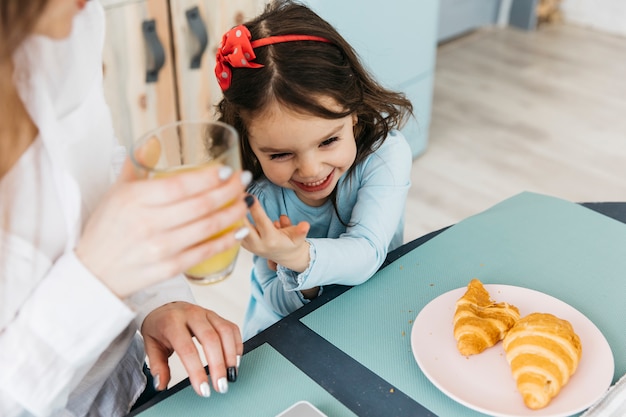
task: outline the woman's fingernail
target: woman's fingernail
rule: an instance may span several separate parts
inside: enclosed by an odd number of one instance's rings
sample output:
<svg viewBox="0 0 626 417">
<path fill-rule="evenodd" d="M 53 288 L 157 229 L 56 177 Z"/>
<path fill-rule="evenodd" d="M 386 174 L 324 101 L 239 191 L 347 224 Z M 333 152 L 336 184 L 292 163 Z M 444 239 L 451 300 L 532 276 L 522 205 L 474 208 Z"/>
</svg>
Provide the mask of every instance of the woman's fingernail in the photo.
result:
<svg viewBox="0 0 626 417">
<path fill-rule="evenodd" d="M 237 379 L 237 371 L 236 367 L 228 367 L 227 370 L 227 378 L 229 382 L 235 382 Z"/>
<path fill-rule="evenodd" d="M 226 378 L 227 377 L 223 377 L 218 380 L 218 389 L 221 394 L 226 394 L 228 391 L 228 382 Z"/>
<path fill-rule="evenodd" d="M 252 173 L 249 171 L 243 171 L 240 179 L 243 185 L 246 186 L 252 181 Z"/>
<path fill-rule="evenodd" d="M 160 375 L 158 374 L 153 377 L 153 385 L 155 390 L 159 391 L 160 381 Z"/>
<path fill-rule="evenodd" d="M 200 391 L 203 397 L 207 398 L 210 397 L 211 393 L 210 387 L 208 383 L 209 382 L 204 381 L 206 382 L 202 382 L 200 386 Z"/>
<path fill-rule="evenodd" d="M 241 355 L 237 355 L 236 358 L 236 367 L 238 368 L 240 367 L 241 359 Z"/>
<path fill-rule="evenodd" d="M 231 177 L 233 170 L 231 167 L 227 166 L 221 166 L 218 171 L 218 177 L 223 181 L 224 181 Z"/>
<path fill-rule="evenodd" d="M 236 240 L 240 241 L 244 239 L 249 233 L 249 229 L 246 227 L 242 227 L 235 232 L 234 236 Z"/>
<path fill-rule="evenodd" d="M 252 206 L 253 205 L 255 200 L 253 196 L 248 194 L 248 195 L 245 196 L 244 200 L 248 208 Z"/>
</svg>

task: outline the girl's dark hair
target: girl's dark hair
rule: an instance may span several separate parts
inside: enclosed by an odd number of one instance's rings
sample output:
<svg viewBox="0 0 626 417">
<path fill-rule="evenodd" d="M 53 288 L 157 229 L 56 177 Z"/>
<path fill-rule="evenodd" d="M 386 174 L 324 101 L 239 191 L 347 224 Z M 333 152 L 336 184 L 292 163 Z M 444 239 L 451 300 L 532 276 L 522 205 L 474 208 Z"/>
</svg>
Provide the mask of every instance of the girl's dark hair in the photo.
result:
<svg viewBox="0 0 626 417">
<path fill-rule="evenodd" d="M 217 110 L 219 119 L 235 127 L 240 134 L 243 168 L 251 171 L 255 180 L 262 175 L 261 167 L 250 147 L 245 122 L 262 113 L 273 101 L 293 110 L 327 119 L 339 119 L 355 113 L 358 117 L 355 132 L 357 151 L 356 161 L 347 173 L 352 173 L 356 165 L 376 150 L 384 140 L 391 129 L 400 128 L 413 110 L 411 102 L 401 93 L 388 90 L 377 83 L 360 62 L 356 53 L 346 40 L 328 23 L 307 7 L 291 0 L 276 0 L 267 5 L 263 13 L 254 19 L 244 24 L 249 30 L 253 40 L 279 35 L 302 34 L 326 38 L 330 43 L 314 41 L 294 41 L 274 44 L 256 48 L 254 62 L 264 64 L 262 68 L 232 68 L 232 83 L 225 92 Z M 332 111 L 319 102 L 320 97 L 330 97 L 344 109 L 340 112 Z"/>
</svg>

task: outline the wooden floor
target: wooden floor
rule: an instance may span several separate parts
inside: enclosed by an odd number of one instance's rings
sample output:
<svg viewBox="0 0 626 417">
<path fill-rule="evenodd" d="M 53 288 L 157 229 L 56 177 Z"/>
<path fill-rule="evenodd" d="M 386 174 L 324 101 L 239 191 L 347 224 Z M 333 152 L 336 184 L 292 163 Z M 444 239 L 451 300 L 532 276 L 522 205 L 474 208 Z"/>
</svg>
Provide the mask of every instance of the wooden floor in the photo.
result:
<svg viewBox="0 0 626 417">
<path fill-rule="evenodd" d="M 510 29 L 484 29 L 441 46 L 438 51 L 430 139 L 426 152 L 415 160 L 412 173 L 412 186 L 407 204 L 405 240 L 409 241 L 431 231 L 453 224 L 522 191 L 533 191 L 575 201 L 626 201 L 626 39 L 576 27 L 559 25 L 542 27 L 533 33 Z M 225 282 L 207 287 L 193 287 L 198 302 L 241 325 L 249 294 L 248 279 L 251 266 L 251 254 L 242 252 L 233 275 Z M 175 358 L 173 366 L 175 381 L 184 376 Z"/>
<path fill-rule="evenodd" d="M 571 26 L 543 26 L 537 32 L 525 32 L 512 29 L 486 29 L 441 46 L 438 51 L 430 139 L 427 151 L 415 161 L 412 173 L 413 184 L 407 207 L 407 239 L 459 221 L 521 191 L 531 191 L 556 196 L 572 201 L 607 201 L 626 200 L 626 45 L 626 39 Z"/>
</svg>

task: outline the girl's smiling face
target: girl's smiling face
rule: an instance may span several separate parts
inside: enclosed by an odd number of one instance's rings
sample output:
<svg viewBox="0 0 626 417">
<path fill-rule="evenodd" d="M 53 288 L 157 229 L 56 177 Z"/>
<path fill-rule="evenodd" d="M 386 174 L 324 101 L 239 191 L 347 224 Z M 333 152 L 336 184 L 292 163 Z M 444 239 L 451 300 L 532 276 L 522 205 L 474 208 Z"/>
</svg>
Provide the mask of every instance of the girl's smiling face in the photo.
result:
<svg viewBox="0 0 626 417">
<path fill-rule="evenodd" d="M 284 188 L 292 189 L 301 201 L 310 206 L 320 206 L 326 202 L 335 188 L 340 178 L 354 163 L 357 151 L 353 128 L 357 120 L 355 115 L 350 115 L 340 119 L 327 119 L 295 112 L 274 103 L 271 107 L 248 123 L 248 135 L 250 147 L 261 165 L 264 175 L 273 183 Z M 333 100 L 321 100 L 331 110 L 341 110 Z"/>
</svg>

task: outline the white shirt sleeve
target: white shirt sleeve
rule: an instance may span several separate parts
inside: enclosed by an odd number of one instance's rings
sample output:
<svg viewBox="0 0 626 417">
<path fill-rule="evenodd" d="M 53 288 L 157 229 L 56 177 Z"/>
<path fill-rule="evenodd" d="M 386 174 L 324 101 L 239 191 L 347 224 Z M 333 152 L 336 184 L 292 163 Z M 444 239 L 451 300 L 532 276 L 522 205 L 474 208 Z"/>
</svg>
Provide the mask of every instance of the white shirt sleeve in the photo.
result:
<svg viewBox="0 0 626 417">
<path fill-rule="evenodd" d="M 63 407 L 73 387 L 79 382 L 118 335 L 126 329 L 135 317 L 135 313 L 86 270 L 73 253 L 69 252 L 58 259 L 24 301 L 15 315 L 11 317 L 4 315 L 0 335 L 0 399 L 11 398 L 13 402 L 0 401 L 0 415 L 11 415 L 10 410 L 16 410 L 16 404 L 35 415 L 46 415 L 50 410 Z M 9 253 L 13 258 L 19 254 Z"/>
</svg>

